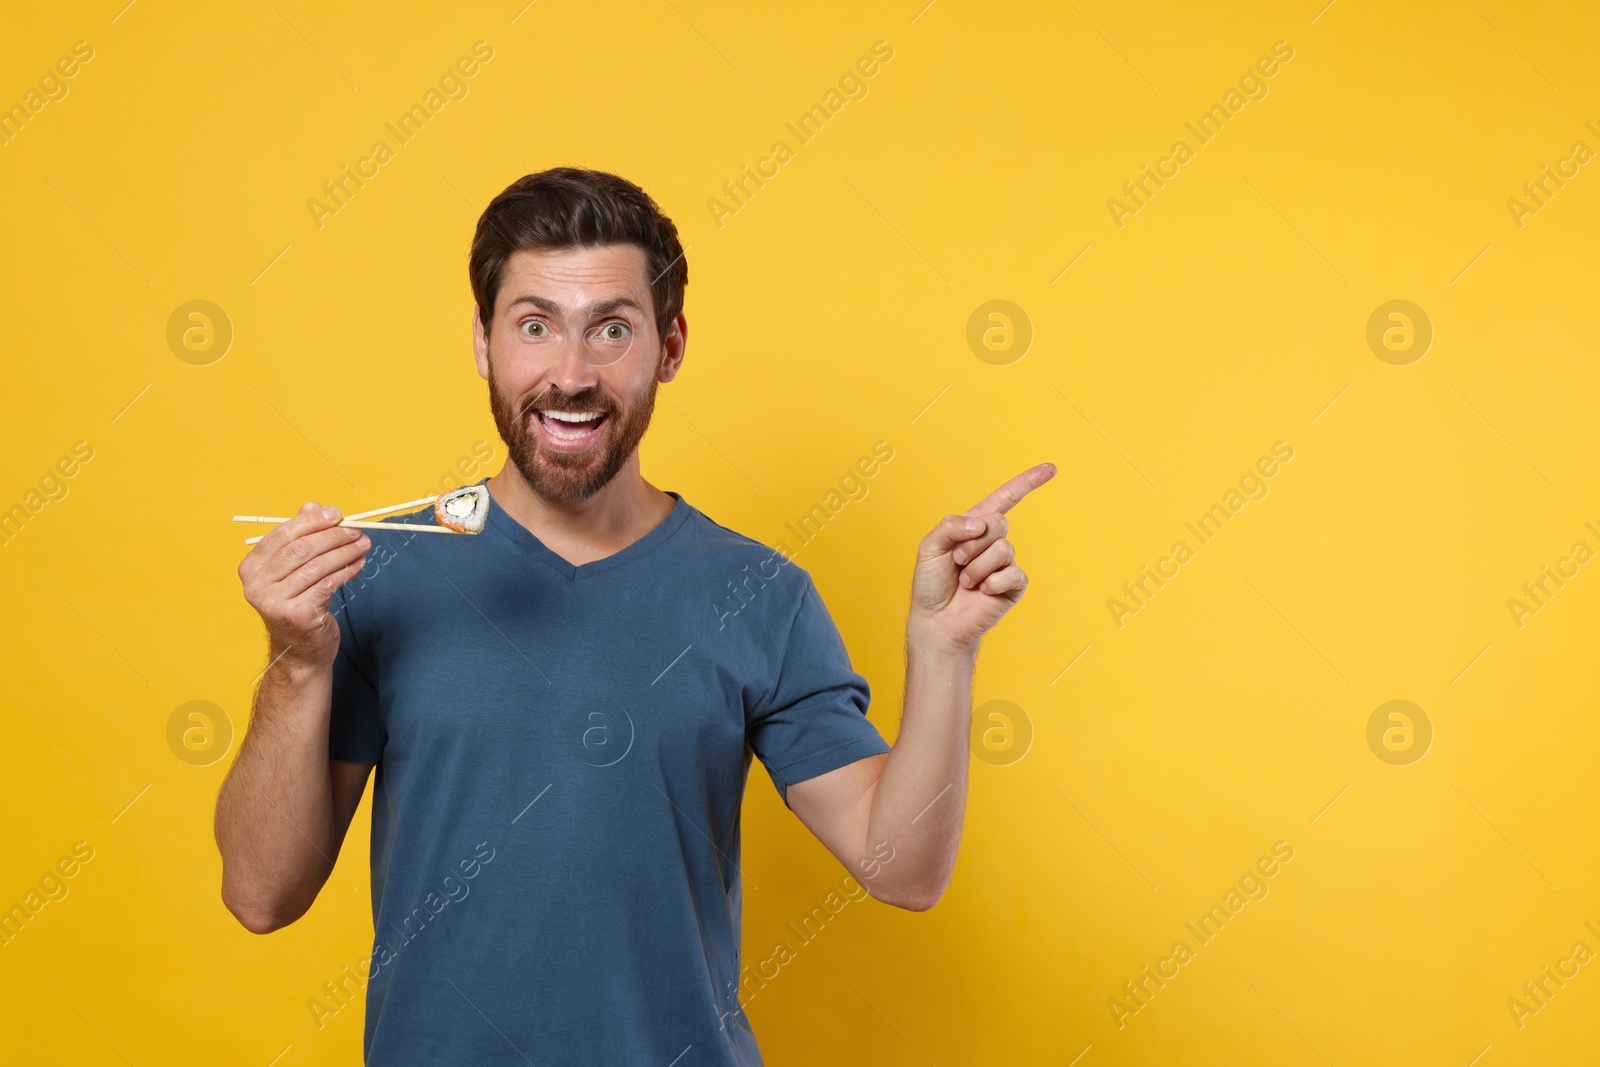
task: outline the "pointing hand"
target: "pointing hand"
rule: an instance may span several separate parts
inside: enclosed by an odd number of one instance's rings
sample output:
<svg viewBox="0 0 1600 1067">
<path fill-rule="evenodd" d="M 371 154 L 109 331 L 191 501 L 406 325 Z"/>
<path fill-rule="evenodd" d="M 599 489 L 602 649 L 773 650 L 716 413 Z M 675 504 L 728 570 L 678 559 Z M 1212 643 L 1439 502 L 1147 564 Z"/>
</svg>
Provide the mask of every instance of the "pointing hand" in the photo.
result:
<svg viewBox="0 0 1600 1067">
<path fill-rule="evenodd" d="M 1027 585 L 1027 576 L 1016 563 L 1015 549 L 1005 536 L 1010 526 L 1004 514 L 1032 491 L 1051 479 L 1057 472 L 1055 465 L 1045 462 L 1020 473 L 962 514 L 945 516 L 920 543 L 912 585 L 908 635 L 914 643 L 926 638 L 948 648 L 975 650 L 982 636 L 1022 597 Z"/>
</svg>

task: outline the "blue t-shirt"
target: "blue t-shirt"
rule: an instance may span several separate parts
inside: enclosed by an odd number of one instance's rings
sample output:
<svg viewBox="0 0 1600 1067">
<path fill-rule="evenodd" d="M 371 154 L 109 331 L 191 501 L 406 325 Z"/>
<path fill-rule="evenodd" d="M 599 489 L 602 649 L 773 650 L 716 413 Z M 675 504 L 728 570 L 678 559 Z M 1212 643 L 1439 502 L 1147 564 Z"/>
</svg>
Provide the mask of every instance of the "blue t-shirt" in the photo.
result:
<svg viewBox="0 0 1600 1067">
<path fill-rule="evenodd" d="M 673 511 L 644 537 L 609 557 L 573 567 L 492 501 L 483 533 L 458 535 L 372 530 L 367 566 L 331 602 L 342 633 L 334 674 L 329 752 L 332 759 L 376 763 L 371 848 L 374 949 L 367 964 L 366 1062 L 377 1067 L 438 1063 L 573 1065 L 653 1063 L 700 1067 L 761 1064 L 755 1036 L 739 1001 L 741 930 L 740 810 L 752 753 L 762 761 L 787 805 L 786 786 L 890 748 L 866 715 L 870 695 L 808 573 L 776 551 L 717 524 L 674 492 Z M 430 510 L 383 520 L 437 525 Z"/>
</svg>

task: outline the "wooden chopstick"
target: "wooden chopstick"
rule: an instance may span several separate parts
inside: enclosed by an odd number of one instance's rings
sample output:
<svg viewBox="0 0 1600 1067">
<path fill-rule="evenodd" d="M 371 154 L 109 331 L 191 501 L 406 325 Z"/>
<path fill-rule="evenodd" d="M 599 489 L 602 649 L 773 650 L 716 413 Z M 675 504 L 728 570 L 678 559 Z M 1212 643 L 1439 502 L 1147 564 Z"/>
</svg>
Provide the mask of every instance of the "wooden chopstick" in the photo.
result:
<svg viewBox="0 0 1600 1067">
<path fill-rule="evenodd" d="M 368 529 L 391 529 L 398 525 L 422 531 L 445 533 L 462 533 L 446 527 L 428 526 L 416 524 L 377 523 L 358 521 L 376 516 L 431 504 L 438 500 L 438 494 L 428 497 L 375 509 L 344 517 L 337 525 Z M 290 520 L 286 517 L 250 516 L 234 515 L 233 521 L 243 522 L 279 524 Z M 245 539 L 246 544 L 257 544 L 265 535 Z"/>
<path fill-rule="evenodd" d="M 380 515 L 404 510 L 435 502 L 439 497 L 432 496 L 345 516 L 341 519 L 341 524 L 346 524 Z M 233 521 L 246 522 L 261 522 L 278 523 L 290 520 L 286 518 L 255 516 L 236 516 Z"/>
<path fill-rule="evenodd" d="M 424 525 L 419 523 L 392 523 L 343 520 L 336 525 L 365 529 L 386 530 L 403 530 L 449 534 L 458 534 L 463 532 L 444 527 Z M 234 516 L 234 521 L 279 524 L 289 521 L 289 518 L 261 516 Z M 261 535 L 256 537 L 246 539 L 245 544 L 256 544 L 267 535 Z"/>
<path fill-rule="evenodd" d="M 334 525 L 368 529 L 391 529 L 397 527 L 448 533 L 460 532 L 443 527 L 419 524 L 373 522 L 344 519 Z M 233 521 L 240 522 L 279 524 L 290 521 L 288 517 L 252 516 L 236 516 Z"/>
<path fill-rule="evenodd" d="M 438 499 L 437 495 L 359 513 L 354 515 L 347 516 L 346 520 L 358 520 L 370 518 L 375 516 L 407 509 L 433 503 Z"/>
</svg>

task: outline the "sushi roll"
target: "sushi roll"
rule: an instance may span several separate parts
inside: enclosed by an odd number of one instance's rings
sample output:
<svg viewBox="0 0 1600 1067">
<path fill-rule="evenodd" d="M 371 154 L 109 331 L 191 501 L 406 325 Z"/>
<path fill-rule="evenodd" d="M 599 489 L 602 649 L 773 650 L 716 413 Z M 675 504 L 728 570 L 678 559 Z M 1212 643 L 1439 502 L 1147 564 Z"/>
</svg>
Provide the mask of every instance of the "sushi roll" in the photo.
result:
<svg viewBox="0 0 1600 1067">
<path fill-rule="evenodd" d="M 479 533 L 484 529 L 490 505 L 490 494 L 484 485 L 471 485 L 447 492 L 438 497 L 434 504 L 434 511 L 437 522 L 442 526 L 464 533 Z"/>
</svg>

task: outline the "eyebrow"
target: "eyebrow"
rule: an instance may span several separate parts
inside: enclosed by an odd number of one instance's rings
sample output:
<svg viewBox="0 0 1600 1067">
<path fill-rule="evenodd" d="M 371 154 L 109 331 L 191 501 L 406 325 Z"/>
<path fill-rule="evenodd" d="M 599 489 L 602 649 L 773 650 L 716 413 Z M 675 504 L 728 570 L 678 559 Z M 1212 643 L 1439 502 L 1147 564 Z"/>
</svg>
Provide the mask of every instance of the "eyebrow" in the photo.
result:
<svg viewBox="0 0 1600 1067">
<path fill-rule="evenodd" d="M 535 294 L 524 294 L 512 300 L 507 307 L 508 313 L 520 305 L 530 305 L 548 314 L 559 316 L 563 310 L 560 304 Z M 616 297 L 593 306 L 592 315 L 606 315 L 622 307 L 632 308 L 642 316 L 645 312 L 642 306 L 629 297 Z"/>
</svg>

